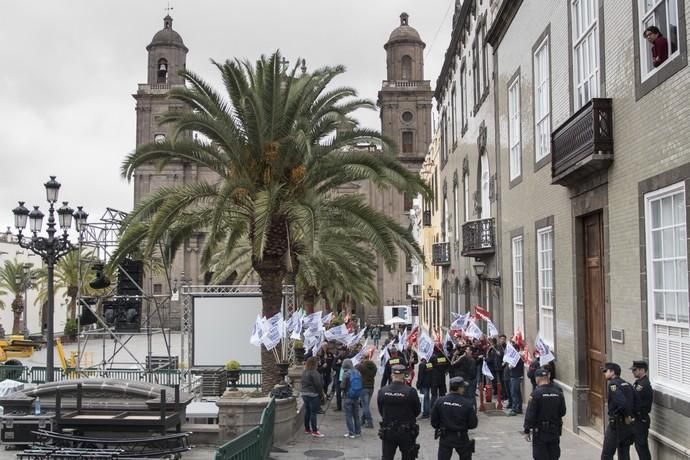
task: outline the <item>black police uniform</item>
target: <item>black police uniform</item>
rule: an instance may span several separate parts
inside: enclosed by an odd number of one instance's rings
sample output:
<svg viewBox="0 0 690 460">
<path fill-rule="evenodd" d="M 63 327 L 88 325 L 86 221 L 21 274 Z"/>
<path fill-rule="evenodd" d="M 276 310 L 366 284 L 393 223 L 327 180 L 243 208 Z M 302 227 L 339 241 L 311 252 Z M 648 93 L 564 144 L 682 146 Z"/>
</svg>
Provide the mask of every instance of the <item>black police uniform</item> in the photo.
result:
<svg viewBox="0 0 690 460">
<path fill-rule="evenodd" d="M 396 351 L 395 356 L 391 356 L 388 360 L 385 365 L 381 383 L 381 388 L 388 384 L 392 382 L 391 375 L 392 371 L 392 367 L 396 365 L 400 365 L 407 366 L 407 362 L 400 352 Z"/>
<path fill-rule="evenodd" d="M 556 460 L 560 458 L 560 438 L 562 427 L 562 418 L 566 413 L 565 399 L 561 389 L 551 383 L 537 386 L 530 396 L 524 420 L 524 433 L 532 433 L 532 451 L 534 460 Z M 540 376 L 538 371 L 536 376 Z"/>
<path fill-rule="evenodd" d="M 648 445 L 648 433 L 650 425 L 650 415 L 653 399 L 653 392 L 652 387 L 647 376 L 645 376 L 635 381 L 633 385 L 634 395 L 634 405 L 633 412 L 635 420 L 633 424 L 634 442 L 637 453 L 640 460 L 651 460 L 651 454 Z"/>
<path fill-rule="evenodd" d="M 431 402 L 432 408 L 438 397 L 444 396 L 447 392 L 446 381 L 446 375 L 450 364 L 448 360 L 441 351 L 436 351 L 429 361 L 432 365 L 431 392 Z"/>
<path fill-rule="evenodd" d="M 602 449 L 601 460 L 613 460 L 613 455 L 618 451 L 618 460 L 630 460 L 629 450 L 634 440 L 632 428 L 633 402 L 633 388 L 629 383 L 617 376 L 608 381 L 608 408 L 609 424 L 605 432 L 604 444 Z"/>
<path fill-rule="evenodd" d="M 415 460 L 420 446 L 415 442 L 420 430 L 415 420 L 421 411 L 421 405 L 416 389 L 399 382 L 393 382 L 379 390 L 377 400 L 378 410 L 382 417 L 381 428 L 378 435 L 382 440 L 382 460 L 393 460 L 398 447 L 402 454 L 402 460 Z"/>
<path fill-rule="evenodd" d="M 474 441 L 469 439 L 468 430 L 478 427 L 478 420 L 471 399 L 452 391 L 451 393 L 438 399 L 431 412 L 431 425 L 436 429 L 439 436 L 438 460 L 450 460 L 455 449 L 459 455 L 460 460 L 471 460 L 474 449 Z"/>
</svg>

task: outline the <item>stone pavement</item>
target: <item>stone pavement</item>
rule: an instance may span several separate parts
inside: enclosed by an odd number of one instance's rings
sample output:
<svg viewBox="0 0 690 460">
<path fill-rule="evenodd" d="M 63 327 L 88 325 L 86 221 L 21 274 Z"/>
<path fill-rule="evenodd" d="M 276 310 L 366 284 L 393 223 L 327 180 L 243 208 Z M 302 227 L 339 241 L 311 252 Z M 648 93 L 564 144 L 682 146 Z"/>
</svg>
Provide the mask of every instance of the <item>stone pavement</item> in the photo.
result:
<svg viewBox="0 0 690 460">
<path fill-rule="evenodd" d="M 274 460 L 335 459 L 372 460 L 381 458 L 381 442 L 377 435 L 377 429 L 362 429 L 363 434 L 361 438 L 347 439 L 342 436 L 346 431 L 343 412 L 334 412 L 335 401 L 324 416 L 319 416 L 319 429 L 326 437 L 316 438 L 299 432 L 291 443 L 280 447 L 288 452 L 276 452 L 271 455 Z M 488 413 L 480 413 L 478 429 L 470 431 L 470 436 L 476 440 L 476 451 L 472 459 L 503 459 L 508 460 L 531 459 L 531 444 L 525 441 L 521 433 L 523 416 L 507 417 L 500 410 Z M 561 441 L 562 459 L 599 459 L 600 452 L 598 448 L 579 438 L 570 432 L 564 432 Z M 434 439 L 433 432 L 428 420 L 419 419 L 420 435 L 417 442 L 421 445 L 419 460 L 431 460 L 437 458 L 437 443 Z M 380 418 L 374 410 L 376 428 Z M 396 458 L 400 458 L 399 452 Z"/>
</svg>

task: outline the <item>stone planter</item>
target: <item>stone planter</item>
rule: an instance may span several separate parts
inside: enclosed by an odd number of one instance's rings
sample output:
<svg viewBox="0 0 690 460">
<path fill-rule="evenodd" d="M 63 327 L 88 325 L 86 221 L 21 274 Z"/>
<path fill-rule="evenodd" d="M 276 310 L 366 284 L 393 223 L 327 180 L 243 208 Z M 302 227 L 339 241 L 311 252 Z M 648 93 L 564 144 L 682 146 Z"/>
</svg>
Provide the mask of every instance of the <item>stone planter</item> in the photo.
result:
<svg viewBox="0 0 690 460">
<path fill-rule="evenodd" d="M 241 369 L 234 369 L 232 370 L 227 370 L 228 381 L 230 382 L 230 390 L 233 391 L 237 391 L 237 385 L 236 387 L 237 382 L 240 378 Z"/>
<path fill-rule="evenodd" d="M 304 370 L 304 365 L 296 365 L 289 368 L 288 372 L 288 376 L 290 380 L 293 391 L 295 396 L 298 396 L 301 391 L 301 377 Z"/>
<path fill-rule="evenodd" d="M 263 411 L 270 401 L 269 397 L 251 398 L 240 395 L 235 397 L 235 392 L 226 392 L 220 400 L 216 403 L 219 408 L 219 444 L 224 443 L 258 425 Z M 291 439 L 294 434 L 295 421 L 297 414 L 296 397 L 277 399 L 276 404 L 274 440 L 274 444 L 281 444 Z"/>
<path fill-rule="evenodd" d="M 306 350 L 303 348 L 296 347 L 294 348 L 295 360 L 295 365 L 302 365 L 304 362 L 304 358 Z"/>
</svg>

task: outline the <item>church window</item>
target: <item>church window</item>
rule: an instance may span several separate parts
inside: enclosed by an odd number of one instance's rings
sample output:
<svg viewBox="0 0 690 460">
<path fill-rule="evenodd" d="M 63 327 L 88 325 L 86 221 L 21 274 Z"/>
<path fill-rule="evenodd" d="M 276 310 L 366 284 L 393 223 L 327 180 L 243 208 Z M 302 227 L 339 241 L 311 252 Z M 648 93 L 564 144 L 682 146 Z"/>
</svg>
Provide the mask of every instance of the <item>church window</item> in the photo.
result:
<svg viewBox="0 0 690 460">
<path fill-rule="evenodd" d="M 402 153 L 413 153 L 414 147 L 414 136 L 413 132 L 409 131 L 404 131 L 402 134 Z"/>
<path fill-rule="evenodd" d="M 413 113 L 409 111 L 405 111 L 402 115 L 402 120 L 405 122 L 411 122 L 413 119 Z"/>
<path fill-rule="evenodd" d="M 402 80 L 411 80 L 412 78 L 412 58 L 408 55 L 406 55 L 402 57 L 401 65 L 402 69 Z"/>
<path fill-rule="evenodd" d="M 162 58 L 158 60 L 157 71 L 157 82 L 160 83 L 165 83 L 167 82 L 168 72 L 168 63 L 166 59 Z"/>
</svg>

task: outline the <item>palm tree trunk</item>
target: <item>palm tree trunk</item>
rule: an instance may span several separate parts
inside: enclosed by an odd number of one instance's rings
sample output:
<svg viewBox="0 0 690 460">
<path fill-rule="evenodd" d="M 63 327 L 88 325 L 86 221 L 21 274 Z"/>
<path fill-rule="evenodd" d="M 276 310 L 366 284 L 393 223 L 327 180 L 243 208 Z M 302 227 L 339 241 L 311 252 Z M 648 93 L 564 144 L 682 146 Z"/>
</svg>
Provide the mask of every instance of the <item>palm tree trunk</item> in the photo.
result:
<svg viewBox="0 0 690 460">
<path fill-rule="evenodd" d="M 12 334 L 17 335 L 21 334 L 21 319 L 24 307 L 24 300 L 21 295 L 17 295 L 13 302 L 12 301 L 13 321 Z"/>
<path fill-rule="evenodd" d="M 277 313 L 281 311 L 281 307 L 283 298 L 282 289 L 283 281 L 285 273 L 279 261 L 273 262 L 265 260 L 257 265 L 257 273 L 259 274 L 262 297 L 262 312 L 265 317 L 269 318 Z M 262 382 L 262 392 L 267 393 L 271 391 L 276 384 L 280 383 L 280 378 L 276 361 L 273 351 L 267 351 L 263 345 L 261 350 Z M 280 344 L 276 348 L 282 360 Z"/>
</svg>

